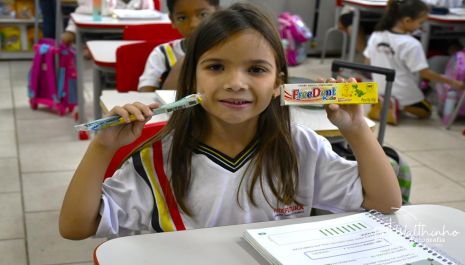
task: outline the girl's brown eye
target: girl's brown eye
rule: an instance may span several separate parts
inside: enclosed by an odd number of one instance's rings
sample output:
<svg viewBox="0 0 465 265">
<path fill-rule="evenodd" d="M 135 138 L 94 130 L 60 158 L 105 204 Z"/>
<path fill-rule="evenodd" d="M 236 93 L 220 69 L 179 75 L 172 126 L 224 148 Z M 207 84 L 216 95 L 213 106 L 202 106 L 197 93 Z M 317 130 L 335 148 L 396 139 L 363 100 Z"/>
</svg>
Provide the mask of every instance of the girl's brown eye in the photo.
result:
<svg viewBox="0 0 465 265">
<path fill-rule="evenodd" d="M 259 74 L 264 73 L 269 71 L 266 68 L 254 66 L 255 67 L 251 67 L 249 70 L 249 72 L 256 74 Z"/>
<path fill-rule="evenodd" d="M 219 64 L 211 64 L 213 65 L 209 65 L 207 68 L 210 70 L 215 71 L 219 71 L 224 70 L 224 69 L 223 65 Z"/>
</svg>

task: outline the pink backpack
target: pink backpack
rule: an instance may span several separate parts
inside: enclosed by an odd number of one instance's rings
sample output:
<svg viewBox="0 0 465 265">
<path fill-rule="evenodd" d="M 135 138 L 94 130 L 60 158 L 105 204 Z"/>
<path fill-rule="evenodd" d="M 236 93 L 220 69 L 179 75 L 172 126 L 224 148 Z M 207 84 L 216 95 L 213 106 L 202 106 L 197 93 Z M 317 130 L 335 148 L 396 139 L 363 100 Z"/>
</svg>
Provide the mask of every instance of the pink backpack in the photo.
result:
<svg viewBox="0 0 465 265">
<path fill-rule="evenodd" d="M 459 80 L 460 81 L 465 82 L 465 48 L 451 56 L 447 64 L 446 69 L 445 76 L 451 79 Z M 444 113 L 444 110 L 446 99 L 452 95 L 455 95 L 455 101 L 456 103 L 461 96 L 464 91 L 459 91 L 452 88 L 447 84 L 443 83 L 438 83 L 436 86 L 436 90 L 438 98 L 438 107 L 440 112 Z M 458 115 L 465 116 L 465 103 L 460 109 Z M 455 90 L 451 93 L 447 93 L 451 90 Z"/>
<path fill-rule="evenodd" d="M 61 44 L 59 50 L 59 59 L 58 82 L 58 94 L 64 107 L 69 109 L 69 112 L 72 112 L 74 108 L 77 104 L 77 73 L 75 60 L 76 54 L 74 49 L 64 44 Z"/>
<path fill-rule="evenodd" d="M 288 12 L 284 12 L 280 14 L 278 19 L 280 35 L 282 39 L 285 44 L 285 50 L 288 63 L 291 66 L 299 64 L 306 58 L 306 53 L 304 44 L 312 38 L 312 34 L 308 28 L 304 23 L 301 18 L 297 15 L 292 15 Z"/>
<path fill-rule="evenodd" d="M 28 81 L 28 92 L 30 105 L 33 110 L 38 109 L 39 104 L 44 105 L 56 111 L 61 115 L 66 114 L 66 111 L 72 112 L 77 103 L 75 59 L 75 54 L 72 48 L 61 45 L 60 48 L 57 48 L 53 39 L 41 39 L 38 44 L 34 45 L 34 56 L 32 66 L 29 73 Z M 57 78 L 55 64 L 55 55 L 59 55 L 58 81 Z"/>
</svg>

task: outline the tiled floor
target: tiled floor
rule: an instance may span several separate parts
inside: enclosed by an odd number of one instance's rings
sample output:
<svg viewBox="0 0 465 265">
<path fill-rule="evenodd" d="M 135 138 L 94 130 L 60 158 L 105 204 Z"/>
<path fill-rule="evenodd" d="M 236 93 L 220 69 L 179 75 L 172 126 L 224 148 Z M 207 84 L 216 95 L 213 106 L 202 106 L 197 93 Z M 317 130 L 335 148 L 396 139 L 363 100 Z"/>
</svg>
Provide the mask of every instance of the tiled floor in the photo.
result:
<svg viewBox="0 0 465 265">
<path fill-rule="evenodd" d="M 0 265 L 17 264 L 92 264 L 92 250 L 103 240 L 93 239 L 82 241 L 71 241 L 60 238 L 57 225 L 60 205 L 68 183 L 89 142 L 79 141 L 72 127 L 74 121 L 70 116 L 60 117 L 46 110 L 32 111 L 28 104 L 26 89 L 26 75 L 31 63 L 26 61 L 1 61 L 0 66 L 0 226 Z M 413 186 L 411 198 L 413 203 L 431 203 L 445 205 L 465 210 L 465 137 L 461 134 L 465 127 L 465 122 L 457 122 L 450 131 L 445 130 L 436 115 L 432 120 L 421 121 L 405 118 L 398 127 L 388 126 L 385 140 L 387 144 L 400 151 L 410 164 L 413 172 Z M 289 69 L 292 75 L 312 78 L 329 76 L 329 60 L 322 66 L 317 59 L 310 59 L 303 65 Z M 87 64 L 86 81 L 89 90 L 92 76 Z M 86 98 L 91 98 L 90 92 Z"/>
</svg>

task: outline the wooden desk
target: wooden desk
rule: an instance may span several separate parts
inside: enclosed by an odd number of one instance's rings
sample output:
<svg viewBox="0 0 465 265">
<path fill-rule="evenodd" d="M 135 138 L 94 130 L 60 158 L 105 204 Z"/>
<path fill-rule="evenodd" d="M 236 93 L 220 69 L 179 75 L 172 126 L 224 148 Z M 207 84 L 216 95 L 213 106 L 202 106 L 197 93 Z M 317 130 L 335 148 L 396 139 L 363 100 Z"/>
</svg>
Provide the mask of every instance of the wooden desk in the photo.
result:
<svg viewBox="0 0 465 265">
<path fill-rule="evenodd" d="M 107 34 L 122 33 L 125 26 L 138 24 L 159 23 L 170 23 L 170 21 L 167 14 L 163 14 L 161 19 L 157 20 L 145 20 L 141 19 L 133 20 L 121 20 L 111 17 L 102 17 L 101 21 L 92 21 L 92 15 L 80 14 L 73 13 L 71 16 L 76 25 L 76 57 L 77 79 L 78 101 L 79 123 L 85 123 L 86 121 L 85 113 L 84 109 L 85 103 L 83 87 L 83 61 L 82 50 L 83 46 L 82 39 L 83 34 L 88 33 L 105 33 Z M 95 101 L 93 106 L 98 105 Z M 99 97 L 97 95 L 94 99 Z"/>
<path fill-rule="evenodd" d="M 306 109 L 298 107 L 291 107 L 290 109 L 292 121 L 312 129 L 317 133 L 329 139 L 333 142 L 340 140 L 342 136 L 337 127 L 328 120 L 325 109 Z M 115 106 L 131 103 L 138 101 L 142 103 L 147 104 L 157 101 L 163 104 L 174 102 L 175 98 L 175 91 L 169 90 L 160 90 L 155 93 L 141 93 L 137 92 L 119 93 L 117 91 L 105 90 L 100 98 L 100 104 L 104 112 L 107 112 Z M 154 116 L 150 122 L 164 121 L 168 119 L 168 116 L 158 115 L 159 116 Z M 366 119 L 368 126 L 373 129 L 375 127 L 376 123 L 366 117 Z"/>
<path fill-rule="evenodd" d="M 114 265 L 125 264 L 176 264 L 205 265 L 216 264 L 227 265 L 246 264 L 250 265 L 261 264 L 269 264 L 241 236 L 246 229 L 268 227 L 295 223 L 312 222 L 336 218 L 348 214 L 333 214 L 328 215 L 259 223 L 219 227 L 167 233 L 139 235 L 120 238 L 107 241 L 96 248 L 94 254 L 94 261 L 101 265 L 110 264 Z M 465 212 L 444 206 L 432 205 L 412 205 L 403 207 L 392 215 L 393 221 L 412 231 L 419 226 L 423 227 L 425 231 L 458 231 L 458 236 L 444 236 L 445 242 L 428 244 L 446 252 L 460 262 L 465 262 L 465 253 L 462 248 L 465 241 Z"/>
<path fill-rule="evenodd" d="M 359 26 L 360 22 L 360 10 L 376 13 L 383 13 L 385 8 L 387 5 L 387 0 L 383 1 L 383 0 L 372 1 L 368 0 L 344 0 L 343 3 L 344 5 L 349 6 L 353 8 L 353 14 L 352 31 L 350 39 L 349 54 L 348 61 L 354 62 L 356 47 L 357 37 L 353 37 L 358 35 Z"/>
</svg>

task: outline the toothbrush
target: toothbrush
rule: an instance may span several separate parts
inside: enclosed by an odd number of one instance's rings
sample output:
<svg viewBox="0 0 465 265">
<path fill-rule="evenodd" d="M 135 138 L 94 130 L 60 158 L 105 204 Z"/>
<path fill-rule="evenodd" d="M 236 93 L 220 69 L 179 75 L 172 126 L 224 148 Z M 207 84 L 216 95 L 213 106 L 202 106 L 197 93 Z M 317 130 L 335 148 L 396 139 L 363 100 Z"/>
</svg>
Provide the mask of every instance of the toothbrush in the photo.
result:
<svg viewBox="0 0 465 265">
<path fill-rule="evenodd" d="M 153 110 L 153 115 L 157 115 L 191 107 L 201 103 L 202 99 L 201 95 L 197 94 L 192 94 L 174 102 L 160 106 L 159 108 Z M 127 123 L 123 118 L 117 115 L 115 115 L 88 122 L 83 124 L 75 125 L 74 128 L 79 131 L 97 131 L 106 128 L 123 124 Z M 129 118 L 131 122 L 138 120 L 135 115 L 130 115 Z"/>
</svg>

